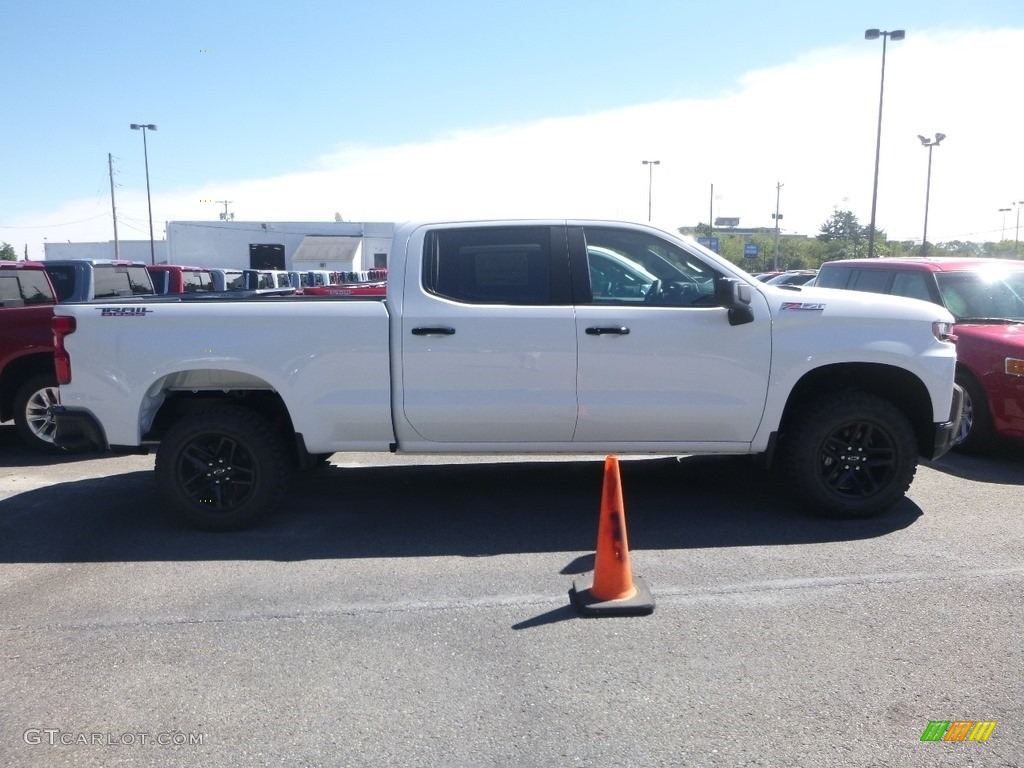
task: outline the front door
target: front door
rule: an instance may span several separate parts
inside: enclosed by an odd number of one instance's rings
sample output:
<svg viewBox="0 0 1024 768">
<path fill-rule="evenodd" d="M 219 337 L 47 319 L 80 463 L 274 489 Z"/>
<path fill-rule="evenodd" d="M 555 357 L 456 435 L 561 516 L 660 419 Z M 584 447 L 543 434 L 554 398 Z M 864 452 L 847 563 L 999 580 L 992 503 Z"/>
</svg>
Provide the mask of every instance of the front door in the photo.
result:
<svg viewBox="0 0 1024 768">
<path fill-rule="evenodd" d="M 579 443 L 742 443 L 752 440 L 763 414 L 768 383 L 771 349 L 770 327 L 765 306 L 755 306 L 755 322 L 731 327 L 725 309 L 715 305 L 714 280 L 724 274 L 711 262 L 657 236 L 635 230 L 601 226 L 570 230 L 574 265 L 588 265 L 574 270 L 574 287 L 577 293 L 577 341 L 579 349 L 579 416 L 574 440 Z"/>
</svg>

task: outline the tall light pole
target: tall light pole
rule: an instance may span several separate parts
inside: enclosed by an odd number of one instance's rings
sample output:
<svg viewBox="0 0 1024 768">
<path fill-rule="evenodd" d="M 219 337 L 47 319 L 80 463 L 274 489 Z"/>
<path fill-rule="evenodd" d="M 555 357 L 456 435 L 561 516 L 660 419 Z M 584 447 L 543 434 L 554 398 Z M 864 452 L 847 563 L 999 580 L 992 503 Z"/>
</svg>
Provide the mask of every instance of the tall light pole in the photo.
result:
<svg viewBox="0 0 1024 768">
<path fill-rule="evenodd" d="M 1011 211 L 1012 209 L 1008 207 L 998 209 L 998 213 L 999 212 L 1003 213 L 1002 221 L 1001 238 L 1001 243 L 1005 238 L 1005 213 Z"/>
<path fill-rule="evenodd" d="M 777 192 L 776 211 L 772 216 L 775 222 L 774 254 L 773 265 L 773 270 L 778 272 L 779 237 L 779 223 L 783 216 L 779 211 L 780 207 L 780 192 L 784 184 L 778 181 L 777 186 Z"/>
<path fill-rule="evenodd" d="M 653 166 L 660 164 L 660 160 L 643 160 L 642 164 L 647 165 L 649 169 L 649 184 L 648 207 L 648 222 L 651 222 L 652 200 L 652 190 L 653 170 Z"/>
<path fill-rule="evenodd" d="M 876 152 L 874 168 L 874 174 L 871 215 L 869 230 L 868 257 L 874 257 L 874 246 L 876 222 L 877 196 L 880 158 L 880 151 L 883 103 L 884 97 L 884 84 L 886 49 L 887 42 L 890 38 L 895 41 L 903 40 L 905 36 L 905 30 L 883 31 L 876 29 L 867 29 L 865 33 L 865 39 L 872 40 L 882 37 L 883 41 L 877 134 L 876 143 Z"/>
<path fill-rule="evenodd" d="M 154 124 L 130 124 L 131 130 L 141 130 L 144 142 L 144 151 L 147 193 L 147 199 L 149 215 L 149 222 L 151 249 L 151 263 L 155 266 L 155 249 L 151 201 L 150 184 L 148 165 L 148 150 L 146 138 L 146 130 L 156 131 L 158 127 Z"/>
<path fill-rule="evenodd" d="M 1012 204 L 1016 207 L 1016 219 L 1015 242 L 1015 247 L 1014 251 L 1015 257 L 1018 253 L 1020 218 L 1020 214 L 1021 206 L 1024 206 L 1024 201 L 1017 201 Z"/>
<path fill-rule="evenodd" d="M 924 228 L 922 242 L 922 256 L 927 255 L 928 247 L 927 235 L 929 207 L 930 201 L 930 185 L 932 161 L 932 149 L 939 144 L 947 135 L 940 133 L 936 133 L 934 139 L 919 135 L 918 137 L 924 147 L 928 147 L 928 165 L 924 222 Z"/>
</svg>

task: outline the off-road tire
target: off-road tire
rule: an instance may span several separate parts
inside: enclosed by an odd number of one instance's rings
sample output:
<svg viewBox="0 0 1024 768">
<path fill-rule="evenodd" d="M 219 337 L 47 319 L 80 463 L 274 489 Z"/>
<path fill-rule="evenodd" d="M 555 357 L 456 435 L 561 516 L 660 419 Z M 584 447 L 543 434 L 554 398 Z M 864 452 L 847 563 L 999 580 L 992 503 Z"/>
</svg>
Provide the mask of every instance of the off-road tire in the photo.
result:
<svg viewBox="0 0 1024 768">
<path fill-rule="evenodd" d="M 783 468 L 792 493 L 804 507 L 816 514 L 835 518 L 850 519 L 874 516 L 887 510 L 903 498 L 915 475 L 919 451 L 915 433 L 904 413 L 886 399 L 860 392 L 846 391 L 823 396 L 801 409 L 789 423 L 783 439 Z"/>
<path fill-rule="evenodd" d="M 195 527 L 212 531 L 235 530 L 250 526 L 268 514 L 282 502 L 292 473 L 282 437 L 269 422 L 250 409 L 234 406 L 215 406 L 193 411 L 170 429 L 158 447 L 155 464 L 156 482 L 164 504 L 173 512 Z"/>
</svg>

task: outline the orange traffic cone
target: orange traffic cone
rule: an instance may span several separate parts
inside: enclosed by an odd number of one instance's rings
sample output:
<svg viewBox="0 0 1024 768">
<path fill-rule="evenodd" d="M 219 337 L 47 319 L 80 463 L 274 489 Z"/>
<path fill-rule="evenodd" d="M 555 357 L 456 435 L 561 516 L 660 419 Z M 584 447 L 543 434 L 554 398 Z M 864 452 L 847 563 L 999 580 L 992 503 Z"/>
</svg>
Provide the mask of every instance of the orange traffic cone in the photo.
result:
<svg viewBox="0 0 1024 768">
<path fill-rule="evenodd" d="M 593 581 L 579 588 L 575 582 L 569 594 L 572 603 L 583 616 L 626 616 L 651 614 L 655 606 L 650 592 L 642 580 L 632 578 L 618 458 L 609 455 L 605 461 L 604 478 Z"/>
</svg>

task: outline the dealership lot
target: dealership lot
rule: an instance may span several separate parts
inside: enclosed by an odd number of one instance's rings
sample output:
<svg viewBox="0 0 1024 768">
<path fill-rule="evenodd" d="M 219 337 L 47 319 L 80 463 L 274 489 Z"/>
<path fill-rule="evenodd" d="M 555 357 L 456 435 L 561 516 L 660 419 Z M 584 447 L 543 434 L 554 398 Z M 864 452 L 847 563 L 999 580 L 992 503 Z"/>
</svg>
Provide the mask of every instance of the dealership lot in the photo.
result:
<svg viewBox="0 0 1024 768">
<path fill-rule="evenodd" d="M 743 458 L 624 459 L 622 475 L 634 572 L 644 577 L 658 602 L 654 615 L 645 618 L 579 619 L 567 603 L 571 582 L 593 566 L 602 458 L 472 460 L 337 454 L 331 465 L 295 484 L 286 513 L 242 534 L 204 534 L 187 529 L 161 512 L 153 485 L 151 456 L 39 458 L 21 450 L 10 426 L 0 426 L 0 635 L 0 765 L 11 766 L 131 765 L 588 766 L 610 761 L 633 766 L 1019 766 L 1024 752 L 1024 642 L 1021 637 L 1024 536 L 1019 503 L 1024 454 L 983 459 L 952 455 L 920 468 L 909 498 L 884 518 L 850 523 L 811 519 L 789 509 L 770 479 Z M 936 720 L 997 721 L 987 742 L 922 743 L 921 733 Z"/>
</svg>

